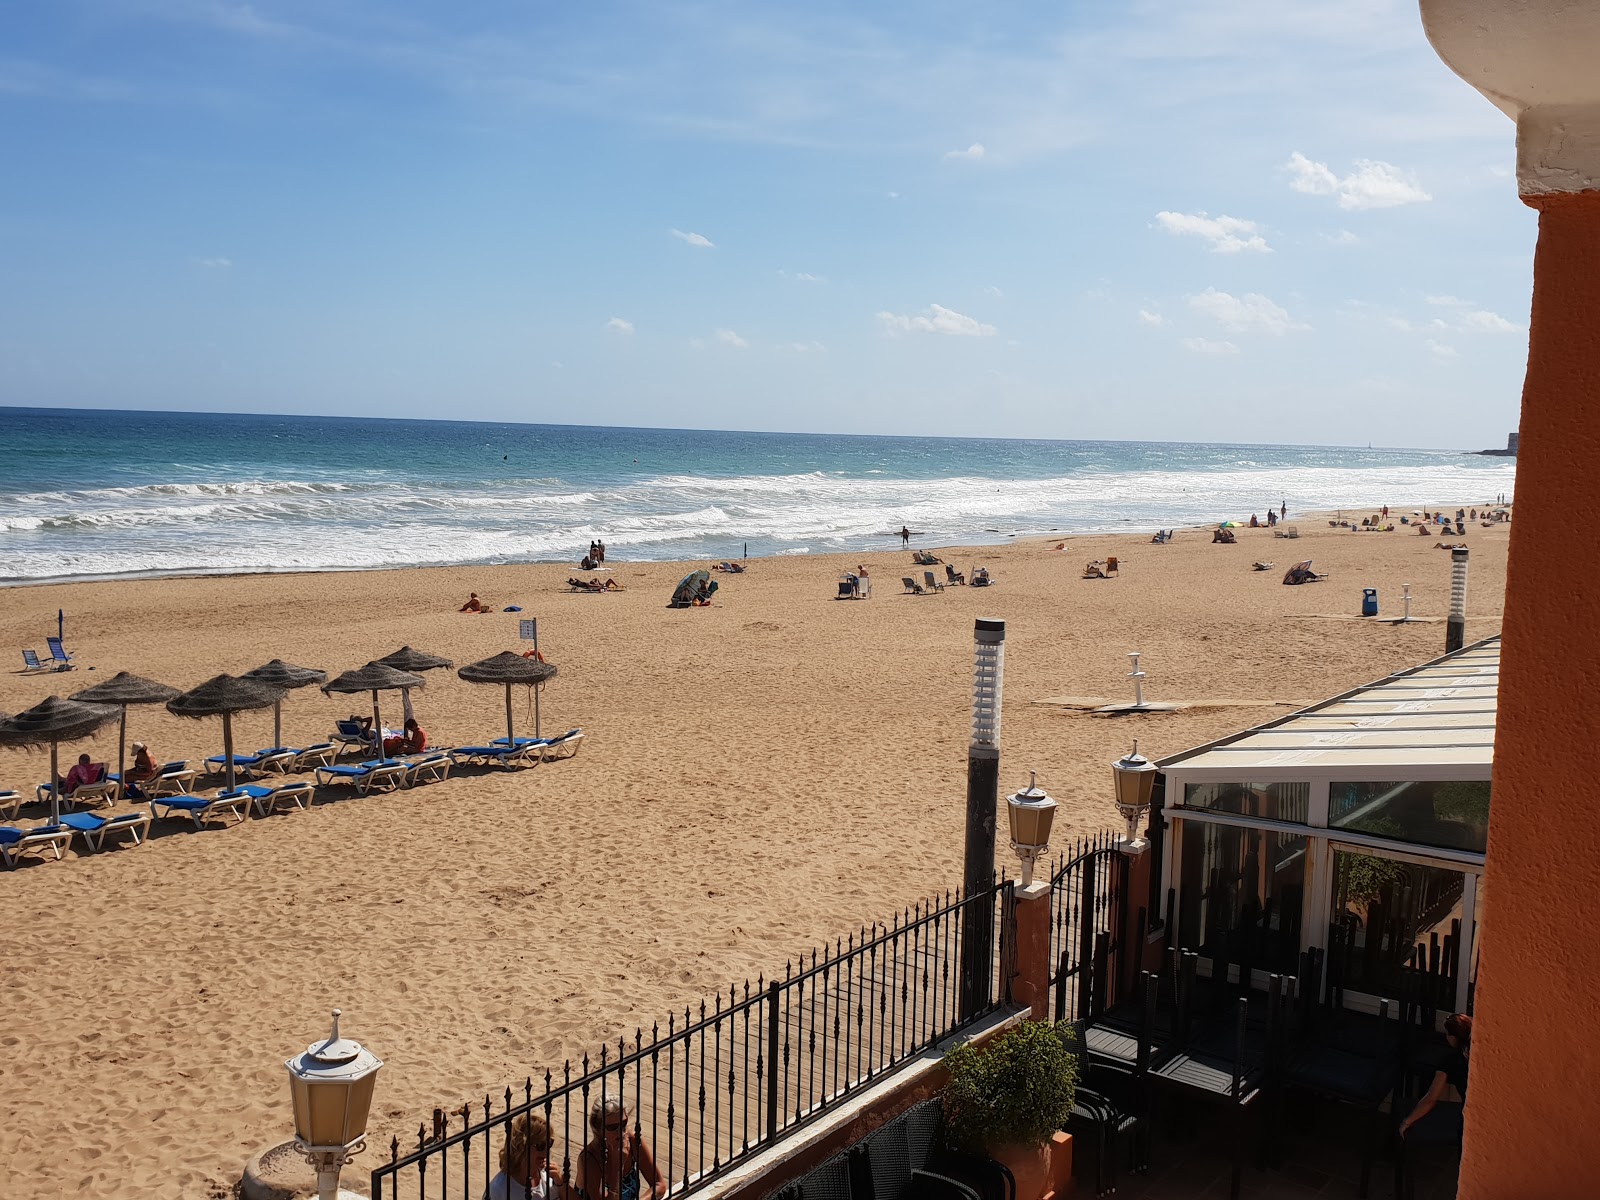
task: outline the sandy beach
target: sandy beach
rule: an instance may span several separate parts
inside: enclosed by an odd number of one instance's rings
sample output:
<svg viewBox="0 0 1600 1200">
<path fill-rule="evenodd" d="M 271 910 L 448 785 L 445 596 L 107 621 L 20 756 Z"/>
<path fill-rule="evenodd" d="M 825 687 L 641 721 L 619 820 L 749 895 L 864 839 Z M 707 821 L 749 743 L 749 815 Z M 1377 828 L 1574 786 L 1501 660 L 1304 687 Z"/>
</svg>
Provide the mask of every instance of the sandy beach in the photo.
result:
<svg viewBox="0 0 1600 1200">
<path fill-rule="evenodd" d="M 10 1195 L 204 1196 L 227 1193 L 251 1153 L 292 1133 L 282 1060 L 324 1031 L 329 1008 L 343 1007 L 346 1031 L 383 1057 L 371 1142 L 408 1139 L 433 1106 L 483 1096 L 843 933 L 960 880 L 972 623 L 980 615 L 1008 622 L 1001 786 L 1026 786 L 1030 769 L 1062 804 L 1056 842 L 1112 824 L 1109 766 L 1133 741 L 1152 759 L 1273 718 L 1443 652 L 1450 560 L 1438 533 L 1356 533 L 1297 515 L 1298 541 L 1247 528 L 1227 547 L 1194 530 L 1161 547 L 1130 533 L 937 553 L 963 571 L 987 564 L 997 586 L 902 596 L 910 552 L 763 559 L 722 582 L 711 608 L 674 611 L 664 605 L 685 564 L 627 562 L 619 547 L 607 565 L 626 590 L 605 596 L 566 592 L 571 567 L 548 565 L 90 583 L 13 589 L 5 596 L 0 642 L 42 650 L 60 607 L 79 670 L 55 676 L 0 675 L 0 710 L 13 712 L 128 670 L 182 687 L 277 658 L 338 673 L 408 644 L 464 664 L 519 645 L 517 617 L 539 618 L 542 649 L 561 675 L 543 691 L 543 732 L 582 726 L 588 736 L 577 758 L 523 772 L 466 774 L 435 786 L 368 798 L 331 790 L 311 810 L 200 832 L 162 821 L 149 845 L 0 872 L 8 935 L 0 1047 L 0 1150 Z M 433 671 L 415 702 L 434 744 L 474 743 L 504 733 L 503 692 Z M 1470 525 L 1469 641 L 1498 632 L 1509 525 Z M 221 721 L 184 721 L 155 708 L 131 710 L 128 730 L 163 760 L 219 753 Z M 1147 697 L 1185 703 L 1178 713 L 1111 719 L 1042 701 L 1063 697 L 1130 698 L 1127 651 L 1143 651 Z M 284 704 L 285 740 L 307 745 L 365 702 L 304 689 Z M 29 791 L 47 775 L 48 752 L 0 751 L 0 787 Z M 1403 583 L 1413 585 L 1412 625 L 1357 620 L 1364 586 L 1379 589 L 1383 618 L 1398 616 Z M 840 571 L 867 565 L 877 594 L 868 602 L 834 601 Z M 235 720 L 239 750 L 271 742 L 271 710 Z M 63 769 L 81 749 L 115 762 L 116 723 L 89 742 L 62 747 Z M 1309 557 L 1327 581 L 1285 588 L 1283 571 Z M 469 590 L 522 614 L 460 615 Z M 1116 579 L 1081 579 L 1085 561 L 1119 557 Z M 346 1176 L 363 1182 L 372 1150 Z"/>
</svg>

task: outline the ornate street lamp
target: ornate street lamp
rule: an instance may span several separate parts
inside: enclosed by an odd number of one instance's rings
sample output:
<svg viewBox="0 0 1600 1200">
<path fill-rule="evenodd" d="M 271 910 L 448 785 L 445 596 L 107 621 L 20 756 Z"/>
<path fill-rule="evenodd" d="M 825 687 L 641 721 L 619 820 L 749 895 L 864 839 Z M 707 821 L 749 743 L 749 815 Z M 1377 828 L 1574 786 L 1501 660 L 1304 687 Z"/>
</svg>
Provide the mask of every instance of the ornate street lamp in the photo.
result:
<svg viewBox="0 0 1600 1200">
<path fill-rule="evenodd" d="M 1030 771 L 1030 783 L 1028 788 L 1007 797 L 1011 847 L 1022 863 L 1021 888 L 1030 887 L 1035 861 L 1047 850 L 1057 803 L 1036 783 L 1036 773 Z"/>
<path fill-rule="evenodd" d="M 334 1009 L 332 1031 L 326 1041 L 311 1045 L 303 1054 L 285 1061 L 289 1073 L 295 1123 L 295 1146 L 317 1173 L 319 1200 L 333 1200 L 338 1194 L 338 1179 L 342 1166 L 363 1150 L 368 1117 L 381 1061 L 355 1041 L 339 1037 L 340 1009 Z"/>
<path fill-rule="evenodd" d="M 1120 850 L 1133 855 L 1143 853 L 1149 843 L 1139 835 L 1140 822 L 1149 816 L 1157 767 L 1138 753 L 1136 739 L 1132 751 L 1112 765 L 1115 790 L 1115 802 L 1119 813 L 1127 825 L 1127 836 L 1120 840 Z"/>
</svg>

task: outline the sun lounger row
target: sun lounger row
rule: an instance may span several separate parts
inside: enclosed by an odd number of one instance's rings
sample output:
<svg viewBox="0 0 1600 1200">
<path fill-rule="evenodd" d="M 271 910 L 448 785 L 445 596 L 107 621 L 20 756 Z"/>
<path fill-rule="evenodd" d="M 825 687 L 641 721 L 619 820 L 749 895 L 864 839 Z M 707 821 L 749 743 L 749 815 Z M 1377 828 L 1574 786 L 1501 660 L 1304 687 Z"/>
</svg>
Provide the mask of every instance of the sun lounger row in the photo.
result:
<svg viewBox="0 0 1600 1200">
<path fill-rule="evenodd" d="M 479 765 L 497 765 L 507 767 L 534 766 L 542 762 L 574 757 L 580 747 L 584 736 L 581 730 L 576 728 L 554 738 L 496 738 L 486 745 L 458 747 L 449 752 L 454 761 Z"/>
<path fill-rule="evenodd" d="M 306 748 L 280 747 L 263 748 L 250 755 L 232 755 L 234 770 L 259 778 L 272 773 L 287 774 L 300 773 L 331 762 L 338 752 L 332 742 L 324 742 Z M 229 763 L 226 755 L 215 755 L 206 759 L 206 765 L 212 774 L 222 774 Z"/>
</svg>

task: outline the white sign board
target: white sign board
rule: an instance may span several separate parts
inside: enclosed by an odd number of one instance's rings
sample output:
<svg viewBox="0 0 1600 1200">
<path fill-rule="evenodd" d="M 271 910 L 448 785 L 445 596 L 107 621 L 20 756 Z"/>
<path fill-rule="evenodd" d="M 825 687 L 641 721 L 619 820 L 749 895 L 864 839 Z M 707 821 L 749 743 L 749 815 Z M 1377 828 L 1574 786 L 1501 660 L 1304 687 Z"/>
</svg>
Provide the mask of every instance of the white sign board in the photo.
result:
<svg viewBox="0 0 1600 1200">
<path fill-rule="evenodd" d="M 533 619 L 519 619 L 519 639 L 524 640 L 537 641 L 537 618 Z"/>
</svg>

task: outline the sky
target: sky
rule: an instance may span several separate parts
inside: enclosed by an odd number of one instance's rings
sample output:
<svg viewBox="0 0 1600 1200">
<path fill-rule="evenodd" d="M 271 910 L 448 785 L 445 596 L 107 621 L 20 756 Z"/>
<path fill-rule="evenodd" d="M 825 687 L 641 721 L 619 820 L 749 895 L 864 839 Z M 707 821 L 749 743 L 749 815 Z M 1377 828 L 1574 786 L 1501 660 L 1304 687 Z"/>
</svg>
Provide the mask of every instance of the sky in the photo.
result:
<svg viewBox="0 0 1600 1200">
<path fill-rule="evenodd" d="M 592 2 L 557 6 L 532 0 L 10 0 L 0 13 L 0 404 L 449 418 L 750 430 L 1487 448 L 1517 426 L 1536 218 L 1515 196 L 1513 124 L 1436 59 L 1411 0 L 1089 0 L 1085 3 Z"/>
</svg>

